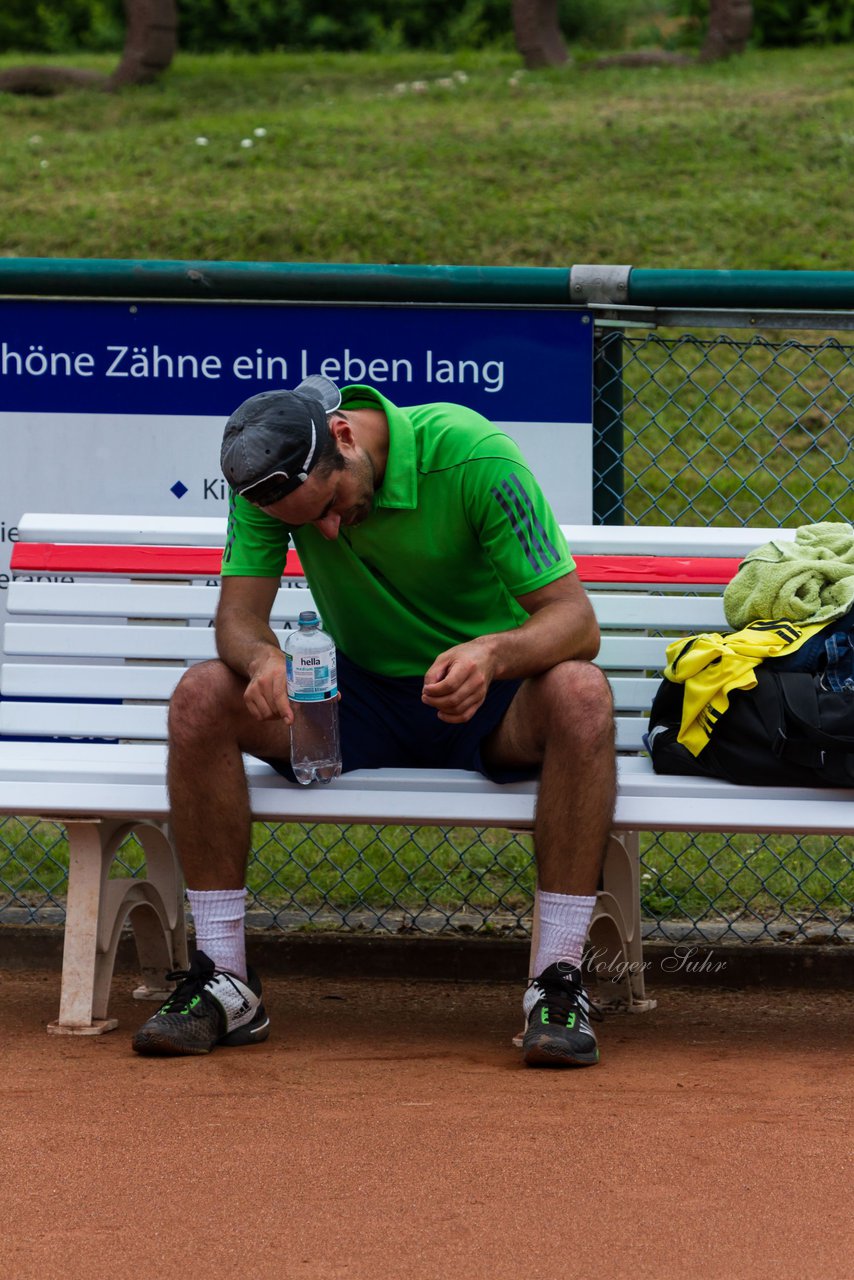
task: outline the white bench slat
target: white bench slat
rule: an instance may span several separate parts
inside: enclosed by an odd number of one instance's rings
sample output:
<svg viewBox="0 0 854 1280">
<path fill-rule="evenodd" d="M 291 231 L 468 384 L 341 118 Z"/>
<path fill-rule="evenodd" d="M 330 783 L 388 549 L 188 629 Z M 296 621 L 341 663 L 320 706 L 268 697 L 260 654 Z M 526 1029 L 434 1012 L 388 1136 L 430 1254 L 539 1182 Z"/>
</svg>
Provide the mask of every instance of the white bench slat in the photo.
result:
<svg viewBox="0 0 854 1280">
<path fill-rule="evenodd" d="M 636 526 L 594 526 L 566 524 L 562 527 L 572 551 L 579 554 L 617 554 L 736 557 L 771 540 L 792 541 L 796 529 L 781 529 L 775 526 L 750 527 Z M 143 516 L 47 513 L 26 513 L 18 523 L 20 541 L 60 541 L 99 544 L 222 546 L 225 539 L 226 517 Z"/>
<path fill-rule="evenodd" d="M 162 743 L 36 743 L 0 741 L 0 768 L 4 777 L 25 779 L 38 769 L 45 783 L 113 779 L 147 784 L 163 775 L 167 751 Z M 620 791 L 631 798 L 653 793 L 656 799 L 681 803 L 690 830 L 690 803 L 694 796 L 719 803 L 736 795 L 757 806 L 757 814 L 768 831 L 773 828 L 773 807 L 787 802 L 829 808 L 828 829 L 832 829 L 833 805 L 844 804 L 838 816 L 854 813 L 854 789 L 779 788 L 768 786 L 734 787 L 721 779 L 656 775 L 648 757 L 624 756 L 618 760 Z M 462 770 L 393 768 L 350 772 L 337 780 L 333 788 L 295 788 L 259 759 L 243 757 L 253 786 L 258 792 L 267 789 L 331 795 L 334 791 L 373 790 L 376 794 L 402 787 L 409 791 L 443 791 L 488 795 L 506 791 L 527 796 L 534 790 L 533 783 L 495 784 L 478 774 Z M 718 824 L 714 829 L 728 829 Z"/>
<path fill-rule="evenodd" d="M 142 666 L 125 663 L 113 666 L 95 665 L 44 665 L 6 662 L 0 676 L 0 693 L 7 697 L 51 698 L 70 697 L 85 699 L 99 698 L 168 700 L 176 684 L 186 670 L 186 665 L 174 666 Z"/>
<path fill-rule="evenodd" d="M 161 740 L 166 738 L 166 706 L 159 704 L 112 704 L 37 702 L 4 702 L 0 706 L 0 731 L 6 735 L 32 737 L 45 736 L 154 739 Z"/>
<path fill-rule="evenodd" d="M 26 542 L 58 542 L 104 544 L 153 545 L 220 546 L 225 543 L 226 517 L 102 515 L 57 513 L 25 513 L 18 523 L 19 539 Z"/>
<path fill-rule="evenodd" d="M 167 735 L 167 708 L 165 704 L 112 704 L 81 702 L 55 702 L 5 701 L 0 704 L 0 733 L 10 736 L 31 737 L 67 737 L 165 740 Z M 647 717 L 615 717 L 618 750 L 642 750 L 642 734 L 647 728 Z"/>
<path fill-rule="evenodd" d="M 152 583 L 77 582 L 69 583 L 15 581 L 8 590 L 7 609 L 9 613 L 32 615 L 66 615 L 70 617 L 119 617 L 212 619 L 220 596 L 218 587 L 182 585 L 170 582 Z M 723 622 L 722 603 L 717 599 L 691 597 L 662 600 L 655 609 L 662 626 L 704 621 L 717 626 Z M 650 605 L 634 596 L 602 593 L 593 598 L 600 623 L 611 626 L 648 626 Z M 295 618 L 301 610 L 314 605 L 308 588 L 284 587 L 276 595 L 272 617 Z"/>
<path fill-rule="evenodd" d="M 5 629 L 5 651 L 11 655 L 25 657 L 71 657 L 132 658 L 156 660 L 200 660 L 215 657 L 214 629 L 206 626 L 181 627 L 177 626 L 136 625 L 118 626 L 87 624 L 72 627 L 59 623 L 7 622 Z M 622 671 L 660 669 L 665 661 L 665 650 L 671 640 L 667 638 L 628 635 L 624 636 L 604 636 L 597 662 L 603 668 Z M 287 632 L 273 629 L 283 643 Z"/>
<path fill-rule="evenodd" d="M 772 540 L 794 541 L 795 528 L 783 529 L 776 526 L 749 527 L 733 526 L 676 526 L 624 525 L 595 526 L 564 524 L 562 528 L 571 551 L 578 554 L 629 555 L 658 555 L 682 557 L 708 556 L 726 558 L 744 556 L 747 552 Z"/>
<path fill-rule="evenodd" d="M 648 711 L 660 683 L 660 678 L 657 673 L 648 677 L 623 677 L 608 674 L 611 687 L 616 711 Z"/>
<path fill-rule="evenodd" d="M 41 615 L 62 615 L 91 618 L 112 617 L 210 620 L 214 616 L 219 596 L 219 587 L 190 586 L 168 582 L 156 583 L 131 582 L 125 583 L 84 581 L 71 583 L 47 583 L 16 581 L 8 589 L 7 611 L 12 614 Z M 296 619 L 300 611 L 315 607 L 308 588 L 284 587 L 276 595 L 272 615 L 274 619 Z"/>
<path fill-rule="evenodd" d="M 273 822 L 304 821 L 458 825 L 531 829 L 536 791 L 532 784 L 522 784 L 527 790 L 502 785 L 486 791 L 470 789 L 464 782 L 472 775 L 462 775 L 463 784 L 458 790 L 445 786 L 433 792 L 397 781 L 387 789 L 372 788 L 371 779 L 352 774 L 345 776 L 355 785 L 353 789 L 343 787 L 344 777 L 330 788 L 299 788 L 270 772 L 252 786 L 251 799 L 254 818 Z M 683 799 L 669 795 L 661 783 L 673 781 L 652 776 L 620 786 L 614 825 L 620 829 L 834 834 L 841 830 L 854 831 L 854 799 L 851 792 L 803 792 L 778 789 L 775 795 L 763 798 L 762 789 L 727 787 L 722 791 L 714 787 L 706 793 L 705 783 L 715 780 L 688 779 L 692 786 Z M 0 780 L 0 809 L 16 813 L 35 813 L 43 817 L 89 814 L 95 816 L 164 819 L 169 811 L 165 783 L 161 781 L 49 781 L 30 775 L 30 779 Z"/>
<path fill-rule="evenodd" d="M 70 626 L 60 623 L 40 623 L 8 622 L 5 627 L 4 647 L 7 654 L 26 656 L 44 656 L 163 659 L 181 659 L 200 660 L 215 657 L 214 633 L 210 627 L 88 625 Z"/>
<path fill-rule="evenodd" d="M 655 599 L 654 605 L 648 596 L 602 593 L 590 593 L 600 627 L 621 629 L 642 628 L 658 631 L 673 630 L 685 634 L 701 631 L 730 631 L 725 618 L 722 596 L 665 596 Z"/>
<path fill-rule="evenodd" d="M 99 743 L 13 742 L 0 740 L 0 768 L 2 772 L 40 768 L 46 777 L 51 777 L 54 769 L 62 772 L 72 768 L 84 767 L 102 773 L 114 766 L 142 773 L 149 768 L 164 771 L 166 759 L 166 749 L 162 743 L 139 743 L 105 744 Z"/>
<path fill-rule="evenodd" d="M 672 641 L 672 637 L 652 637 L 637 635 L 616 636 L 604 635 L 601 642 L 600 651 L 595 663 L 607 671 L 662 670 L 666 661 L 666 648 Z"/>
<path fill-rule="evenodd" d="M 535 799 L 533 788 L 529 796 L 519 797 L 508 792 L 477 796 L 466 792 L 438 791 L 433 793 L 420 790 L 346 791 L 337 786 L 323 791 L 291 785 L 293 804 L 289 807 L 286 782 L 280 777 L 272 791 L 252 791 L 253 817 L 260 820 L 336 823 L 345 822 L 386 824 L 514 827 L 532 828 Z M 36 812 L 43 816 L 89 813 L 110 817 L 143 816 L 164 819 L 169 814 L 165 783 L 135 786 L 125 783 L 60 783 L 49 785 L 16 782 L 12 788 L 0 780 L 0 807 L 17 812 Z"/>
<path fill-rule="evenodd" d="M 639 752 L 644 750 L 643 735 L 648 731 L 648 716 L 635 716 L 631 717 L 615 716 L 615 733 L 617 750 L 621 752 Z"/>
<path fill-rule="evenodd" d="M 218 587 L 193 586 L 171 583 L 150 584 L 139 582 L 117 583 L 86 580 L 72 583 L 48 583 L 16 581 L 8 588 L 8 613 L 34 615 L 66 615 L 70 617 L 122 617 L 211 619 L 214 615 L 219 593 Z"/>
<path fill-rule="evenodd" d="M 8 613 L 37 616 L 52 615 L 89 618 L 117 617 L 209 620 L 214 616 L 219 596 L 219 587 L 194 586 L 172 583 L 119 583 L 105 582 L 45 583 L 16 581 L 8 589 Z M 727 629 L 720 596 L 682 596 L 664 597 L 651 607 L 648 598 L 604 592 L 591 594 L 598 620 L 603 627 L 629 628 L 648 627 L 653 607 L 657 629 L 673 628 L 682 631 Z M 302 610 L 315 607 L 308 588 L 284 587 L 276 595 L 272 613 L 274 620 L 294 620 Z"/>
<path fill-rule="evenodd" d="M 5 649 L 8 654 L 27 657 L 66 657 L 118 659 L 179 660 L 197 661 L 216 657 L 213 628 L 203 626 L 189 627 L 167 626 L 113 626 L 81 625 L 73 628 L 62 624 L 8 622 L 5 627 Z M 274 629 L 274 633 L 283 642 L 287 632 Z"/>
<path fill-rule="evenodd" d="M 658 789 L 658 777 L 648 783 L 640 794 L 621 791 L 618 797 L 615 815 L 615 827 L 643 831 L 663 831 L 794 834 L 798 835 L 823 834 L 838 835 L 840 831 L 854 832 L 854 801 L 843 795 L 831 802 L 831 797 L 818 790 L 803 801 L 790 796 L 785 788 L 778 788 L 779 795 L 762 805 L 751 794 L 751 788 L 730 785 L 726 793 L 706 799 L 698 787 L 683 800 L 677 801 Z"/>
<path fill-rule="evenodd" d="M 187 666 L 142 666 L 128 663 L 112 666 L 84 665 L 45 665 L 7 662 L 0 673 L 0 693 L 7 697 L 25 698 L 146 699 L 166 702 L 169 698 Z M 647 709 L 658 685 L 658 677 L 611 677 L 611 683 L 616 709 L 642 711 Z"/>
<path fill-rule="evenodd" d="M 135 780 L 146 784 L 163 776 L 166 762 L 166 747 L 161 743 L 37 743 L 0 741 L 0 768 L 4 776 L 25 778 L 35 769 L 40 770 L 45 782 L 94 781 L 100 778 L 123 781 Z M 403 787 L 410 791 L 439 792 L 450 791 L 469 794 L 491 794 L 498 786 L 477 773 L 454 769 L 422 769 L 389 768 L 380 770 L 353 771 L 336 780 L 334 790 L 350 791 L 368 789 L 380 793 Z M 256 786 L 282 787 L 298 795 L 305 790 L 288 783 L 267 764 L 251 756 L 244 756 L 244 762 L 251 781 Z M 525 794 L 533 790 L 532 782 L 509 784 L 511 792 Z"/>
</svg>

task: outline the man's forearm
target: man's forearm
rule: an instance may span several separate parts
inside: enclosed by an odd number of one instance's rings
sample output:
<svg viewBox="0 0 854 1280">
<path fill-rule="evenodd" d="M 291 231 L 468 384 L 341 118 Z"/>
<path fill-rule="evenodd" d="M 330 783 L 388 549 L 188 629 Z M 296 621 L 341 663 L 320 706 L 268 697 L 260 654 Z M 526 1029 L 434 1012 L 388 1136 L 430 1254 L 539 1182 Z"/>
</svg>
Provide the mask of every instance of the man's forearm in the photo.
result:
<svg viewBox="0 0 854 1280">
<path fill-rule="evenodd" d="M 252 674 L 253 664 L 269 649 L 281 650 L 276 637 L 270 626 L 255 614 L 247 610 L 231 608 L 216 615 L 215 636 L 218 655 L 232 670 L 248 679 Z"/>
<path fill-rule="evenodd" d="M 599 651 L 599 631 L 594 616 L 586 614 L 581 615 L 572 605 L 557 602 L 545 606 L 531 615 L 522 626 L 510 631 L 486 635 L 473 643 L 485 645 L 491 656 L 495 679 L 524 678 L 542 673 L 564 661 L 575 659 L 591 661 Z"/>
</svg>

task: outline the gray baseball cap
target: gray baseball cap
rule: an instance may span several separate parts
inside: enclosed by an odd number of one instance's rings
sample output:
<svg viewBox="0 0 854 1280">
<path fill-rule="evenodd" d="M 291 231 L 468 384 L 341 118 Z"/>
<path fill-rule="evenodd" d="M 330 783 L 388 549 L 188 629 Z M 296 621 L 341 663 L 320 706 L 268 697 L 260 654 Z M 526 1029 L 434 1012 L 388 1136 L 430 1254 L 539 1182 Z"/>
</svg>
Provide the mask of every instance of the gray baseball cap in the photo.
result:
<svg viewBox="0 0 854 1280">
<path fill-rule="evenodd" d="M 254 505 L 269 506 L 287 496 L 307 479 L 329 437 L 327 416 L 341 405 L 341 392 L 333 382 L 318 374 L 304 379 L 293 391 L 281 390 L 262 392 L 246 400 L 234 411 L 225 426 L 221 454 L 222 470 L 231 487 Z"/>
</svg>

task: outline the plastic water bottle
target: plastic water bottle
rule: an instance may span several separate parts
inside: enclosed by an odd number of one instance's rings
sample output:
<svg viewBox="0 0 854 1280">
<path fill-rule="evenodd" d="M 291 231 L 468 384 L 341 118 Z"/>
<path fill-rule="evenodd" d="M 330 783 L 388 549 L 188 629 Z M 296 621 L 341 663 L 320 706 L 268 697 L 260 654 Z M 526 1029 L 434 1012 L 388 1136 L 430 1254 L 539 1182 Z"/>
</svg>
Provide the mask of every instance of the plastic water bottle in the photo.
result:
<svg viewBox="0 0 854 1280">
<path fill-rule="evenodd" d="M 306 785 L 314 781 L 327 783 L 341 774 L 341 763 L 337 693 L 336 653 L 334 643 L 320 628 L 318 616 L 314 611 L 304 611 L 299 614 L 299 628 L 289 636 L 284 646 L 287 672 L 287 690 L 294 714 L 290 732 L 291 748 L 291 763 L 297 782 Z"/>
</svg>

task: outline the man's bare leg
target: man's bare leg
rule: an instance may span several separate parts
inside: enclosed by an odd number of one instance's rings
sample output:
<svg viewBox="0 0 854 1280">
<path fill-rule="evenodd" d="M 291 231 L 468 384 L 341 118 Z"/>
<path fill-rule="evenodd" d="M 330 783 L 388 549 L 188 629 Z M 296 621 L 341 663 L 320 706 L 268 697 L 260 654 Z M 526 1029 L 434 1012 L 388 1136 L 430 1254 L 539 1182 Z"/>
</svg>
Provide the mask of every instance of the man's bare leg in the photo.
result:
<svg viewBox="0 0 854 1280">
<path fill-rule="evenodd" d="M 243 889 L 251 838 L 251 819 L 247 783 L 242 758 L 242 752 L 273 758 L 289 758 L 289 728 L 282 722 L 260 722 L 251 717 L 242 700 L 246 682 L 219 661 L 197 664 L 186 672 L 173 695 L 169 713 L 168 783 L 171 809 L 171 825 L 186 881 L 191 890 Z"/>
<path fill-rule="evenodd" d="M 484 746 L 484 756 L 491 767 L 506 768 L 541 767 L 541 776 L 534 833 L 539 885 L 542 891 L 587 896 L 596 894 L 615 804 L 616 780 L 612 697 L 605 676 L 591 663 L 570 661 L 524 682 L 501 724 Z"/>
<path fill-rule="evenodd" d="M 592 664 L 571 660 L 523 684 L 501 724 L 485 746 L 484 757 L 492 767 L 540 766 L 541 776 L 534 835 L 539 891 L 539 940 L 532 970 L 537 976 L 524 995 L 523 1007 L 526 1019 L 522 1056 L 528 1065 L 591 1065 L 598 1061 L 598 1048 L 589 1020 L 590 1005 L 583 988 L 581 962 L 613 815 L 616 788 L 612 698 L 605 677 Z"/>
<path fill-rule="evenodd" d="M 185 877 L 198 948 L 219 967 L 244 979 L 247 975 L 244 925 L 246 869 L 251 841 L 251 814 L 242 751 L 272 757 L 289 756 L 289 729 L 283 721 L 257 721 L 247 709 L 243 695 L 247 683 L 223 663 L 215 661 L 192 666 L 177 686 L 170 705 L 168 778 L 172 829 Z"/>
<path fill-rule="evenodd" d="M 161 1008 L 140 1027 L 131 1041 L 133 1049 L 143 1055 L 178 1056 L 208 1053 L 218 1045 L 246 1045 L 263 1042 L 269 1034 L 269 1021 L 263 1004 L 260 981 L 246 966 L 244 922 L 245 908 L 245 875 L 251 839 L 251 815 L 242 751 L 274 758 L 289 756 L 289 730 L 283 722 L 257 722 L 246 709 L 242 696 L 246 684 L 221 662 L 208 662 L 190 668 L 177 687 L 170 704 L 168 777 L 172 829 L 188 887 L 188 896 L 196 927 L 197 952 L 188 972 L 175 975 L 179 984 Z"/>
</svg>

